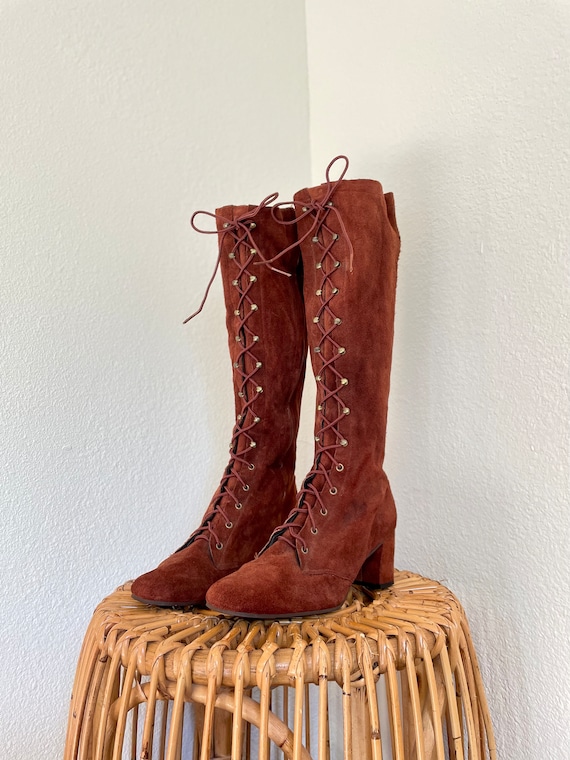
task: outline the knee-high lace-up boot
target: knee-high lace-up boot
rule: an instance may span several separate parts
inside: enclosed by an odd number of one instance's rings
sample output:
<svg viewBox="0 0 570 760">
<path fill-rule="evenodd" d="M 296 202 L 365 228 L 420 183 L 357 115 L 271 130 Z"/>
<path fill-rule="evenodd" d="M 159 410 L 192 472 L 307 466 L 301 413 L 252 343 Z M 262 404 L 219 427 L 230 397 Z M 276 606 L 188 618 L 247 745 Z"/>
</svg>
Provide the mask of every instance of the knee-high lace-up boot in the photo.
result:
<svg viewBox="0 0 570 760">
<path fill-rule="evenodd" d="M 162 606 L 183 606 L 203 602 L 210 585 L 251 559 L 266 542 L 275 526 L 283 521 L 294 506 L 296 497 L 294 472 L 301 392 L 304 378 L 307 344 L 301 281 L 300 255 L 294 223 L 287 225 L 294 216 L 294 209 L 273 209 L 267 205 L 277 196 L 271 196 L 258 206 L 229 206 L 219 209 L 215 215 L 219 245 L 219 264 L 223 278 L 229 346 L 233 368 L 236 420 L 231 442 L 229 463 L 200 525 L 180 548 L 157 567 L 134 581 L 131 592 L 137 600 Z M 256 264 L 285 248 L 289 250 L 280 260 L 280 273 Z"/>
<path fill-rule="evenodd" d="M 381 588 L 392 584 L 396 508 L 383 466 L 393 333 L 397 263 L 400 247 L 392 194 L 384 195 L 381 185 L 374 180 L 343 180 L 329 181 L 332 162 L 327 169 L 327 183 L 295 194 L 296 220 L 304 268 L 304 295 L 311 361 L 317 385 L 314 465 L 304 481 L 296 506 L 255 560 L 213 585 L 207 595 L 208 607 L 245 617 L 284 617 L 330 611 L 341 606 L 353 581 Z"/>
</svg>

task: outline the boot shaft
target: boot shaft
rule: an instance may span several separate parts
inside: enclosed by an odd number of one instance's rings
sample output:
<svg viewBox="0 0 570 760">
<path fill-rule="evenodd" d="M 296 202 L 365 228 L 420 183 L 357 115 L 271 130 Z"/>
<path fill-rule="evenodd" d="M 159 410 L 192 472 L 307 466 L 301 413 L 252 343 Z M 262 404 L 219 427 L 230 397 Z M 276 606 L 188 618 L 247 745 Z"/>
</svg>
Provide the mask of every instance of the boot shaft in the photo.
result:
<svg viewBox="0 0 570 760">
<path fill-rule="evenodd" d="M 231 568 L 250 558 L 253 551 L 260 549 L 273 527 L 283 520 L 294 502 L 296 445 L 306 361 L 307 342 L 302 294 L 300 250 L 296 243 L 293 209 L 272 209 L 266 206 L 227 206 L 216 210 L 220 263 L 225 301 L 229 351 L 232 364 L 236 420 L 230 447 L 230 462 L 208 510 L 206 522 L 214 531 L 198 533 L 208 538 L 213 561 L 217 568 Z M 272 271 L 262 261 L 290 246 L 290 250 L 283 257 L 279 272 Z"/>
<path fill-rule="evenodd" d="M 337 453 L 345 467 L 354 458 L 360 463 L 365 457 L 374 469 L 379 470 L 383 464 L 392 354 L 397 266 L 400 241 L 395 219 L 393 194 L 384 195 L 380 182 L 370 180 L 341 180 L 329 200 L 322 204 L 327 191 L 327 184 L 301 191 L 295 195 L 297 207 L 308 211 L 298 222 L 304 270 L 304 294 L 311 361 L 317 384 L 317 407 L 315 434 L 326 447 L 344 443 Z"/>
<path fill-rule="evenodd" d="M 300 250 L 296 243 L 296 230 L 293 209 L 274 209 L 275 219 L 270 207 L 261 208 L 254 217 L 241 224 L 235 223 L 256 208 L 252 206 L 227 206 L 216 211 L 220 251 L 220 264 L 225 300 L 229 350 L 232 363 L 236 420 L 245 431 L 246 442 L 255 450 L 255 458 L 267 466 L 280 457 L 294 458 L 307 347 L 302 295 Z M 291 246 L 280 262 L 282 272 L 275 272 L 262 263 L 262 259 Z M 271 441 L 270 445 L 258 451 L 257 440 Z"/>
</svg>

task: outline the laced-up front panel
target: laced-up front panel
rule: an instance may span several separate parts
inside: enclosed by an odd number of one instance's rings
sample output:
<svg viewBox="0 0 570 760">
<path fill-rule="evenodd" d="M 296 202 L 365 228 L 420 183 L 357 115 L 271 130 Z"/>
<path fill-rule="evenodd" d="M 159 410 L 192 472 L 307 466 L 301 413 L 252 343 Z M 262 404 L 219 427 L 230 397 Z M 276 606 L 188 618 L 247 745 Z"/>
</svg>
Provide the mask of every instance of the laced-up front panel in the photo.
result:
<svg viewBox="0 0 570 760">
<path fill-rule="evenodd" d="M 242 500 L 250 488 L 248 477 L 255 468 L 255 450 L 257 446 L 255 428 L 261 421 L 258 404 L 264 389 L 260 379 L 260 374 L 263 364 L 259 356 L 259 336 L 254 326 L 256 314 L 260 308 L 257 270 L 253 266 L 260 256 L 254 237 L 256 224 L 248 218 L 222 221 L 220 234 L 220 255 L 228 258 L 231 286 L 236 291 L 231 300 L 234 312 L 228 315 L 228 326 L 231 340 L 236 341 L 232 351 L 234 385 L 239 402 L 237 406 L 238 411 L 230 445 L 230 459 L 221 482 L 202 523 L 179 550 L 180 551 L 196 540 L 208 540 L 218 550 L 224 549 L 224 530 L 231 531 L 237 514 L 243 507 Z"/>
<path fill-rule="evenodd" d="M 343 392 L 350 381 L 338 368 L 338 359 L 347 353 L 347 348 L 337 341 L 335 333 L 343 320 L 335 308 L 335 299 L 340 291 L 342 277 L 340 273 L 341 263 L 335 254 L 340 236 L 329 224 L 331 213 L 335 217 L 331 200 L 328 205 L 317 207 L 318 222 L 313 231 L 311 241 L 318 251 L 316 265 L 318 287 L 315 292 L 318 306 L 307 318 L 313 322 L 313 334 L 317 331 L 318 339 L 311 342 L 310 350 L 314 352 L 313 365 L 316 369 L 315 378 L 317 385 L 317 413 L 315 427 L 315 453 L 314 466 L 308 474 L 299 493 L 297 508 L 288 521 L 289 525 L 281 536 L 282 540 L 295 546 L 298 541 L 303 554 L 309 550 L 300 531 L 306 517 L 309 521 L 312 535 L 318 532 L 316 510 L 323 517 L 327 516 L 329 498 L 337 495 L 344 468 L 342 455 L 349 443 L 342 431 L 342 423 L 351 410 L 343 399 Z"/>
<path fill-rule="evenodd" d="M 351 410 L 342 396 L 350 381 L 338 367 L 338 359 L 347 353 L 347 347 L 337 340 L 338 327 L 342 324 L 342 318 L 335 304 L 341 290 L 344 275 L 342 269 L 351 271 L 353 251 L 342 217 L 334 204 L 333 196 L 346 171 L 346 167 L 337 181 L 331 182 L 329 175 L 332 161 L 327 170 L 327 182 L 321 198 L 297 208 L 297 223 L 306 218 L 311 221 L 306 233 L 300 236 L 299 241 L 313 246 L 317 288 L 311 301 L 313 312 L 307 314 L 309 334 L 318 335 L 316 340 L 310 339 L 310 348 L 317 387 L 317 411 L 315 427 L 315 457 L 313 467 L 306 477 L 298 496 L 297 506 L 284 524 L 276 528 L 268 545 L 279 539 L 307 554 L 309 550 L 302 531 L 308 519 L 312 535 L 318 534 L 318 516 L 327 517 L 329 500 L 338 494 L 344 466 L 343 454 L 350 443 L 342 432 L 343 422 Z M 336 255 L 342 249 L 342 260 Z"/>
</svg>

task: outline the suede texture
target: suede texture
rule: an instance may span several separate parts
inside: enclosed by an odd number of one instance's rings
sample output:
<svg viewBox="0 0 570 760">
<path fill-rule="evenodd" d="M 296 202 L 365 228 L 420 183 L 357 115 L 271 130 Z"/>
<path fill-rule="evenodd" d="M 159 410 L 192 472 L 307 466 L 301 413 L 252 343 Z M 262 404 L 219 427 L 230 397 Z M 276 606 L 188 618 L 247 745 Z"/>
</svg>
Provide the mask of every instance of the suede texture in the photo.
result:
<svg viewBox="0 0 570 760">
<path fill-rule="evenodd" d="M 324 185 L 302 191 L 295 196 L 304 271 L 304 295 L 311 361 L 317 381 L 316 439 L 315 465 L 297 506 L 287 521 L 295 527 L 279 530 L 258 558 L 211 586 L 206 598 L 210 608 L 245 617 L 285 617 L 322 612 L 341 606 L 351 585 L 356 579 L 371 586 L 385 586 L 393 582 L 393 561 L 396 509 L 388 481 L 383 469 L 393 336 L 397 266 L 400 246 L 392 194 L 384 195 L 380 183 L 370 180 L 345 180 L 338 182 L 331 197 L 333 208 L 320 204 L 328 188 Z M 323 221 L 315 232 L 312 228 L 316 213 Z"/>
<path fill-rule="evenodd" d="M 238 458 L 230 462 L 204 516 L 200 527 L 183 546 L 154 569 L 134 580 L 131 591 L 138 600 L 162 606 L 186 606 L 203 602 L 210 585 L 253 558 L 266 542 L 275 526 L 283 521 L 295 504 L 296 492 L 294 473 L 301 395 L 304 378 L 307 346 L 302 290 L 302 267 L 294 223 L 285 225 L 272 218 L 271 208 L 260 208 L 255 216 L 244 221 L 256 207 L 250 206 L 227 206 L 216 211 L 229 349 L 233 368 L 236 421 L 232 449 Z M 281 259 L 278 268 L 290 275 L 281 274 L 258 262 L 292 246 Z M 280 221 L 292 221 L 295 211 L 290 208 L 273 211 Z"/>
</svg>

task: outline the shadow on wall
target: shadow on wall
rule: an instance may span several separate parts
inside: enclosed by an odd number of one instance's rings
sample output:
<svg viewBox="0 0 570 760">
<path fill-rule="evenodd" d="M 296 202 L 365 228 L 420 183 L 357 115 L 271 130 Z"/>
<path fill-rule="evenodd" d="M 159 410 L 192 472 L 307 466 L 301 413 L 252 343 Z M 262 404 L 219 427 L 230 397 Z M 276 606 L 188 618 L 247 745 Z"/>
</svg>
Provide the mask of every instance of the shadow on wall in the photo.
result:
<svg viewBox="0 0 570 760">
<path fill-rule="evenodd" d="M 446 581 L 468 604 L 494 713 L 504 726 L 498 733 L 506 758 L 531 757 L 548 729 L 553 758 L 563 743 L 563 706 L 568 680 L 559 670 L 554 643 L 534 655 L 536 632 L 548 627 L 562 635 L 569 581 L 559 573 L 570 528 L 567 511 L 567 402 L 562 391 L 567 385 L 568 297 L 567 212 L 567 177 L 569 117 L 563 93 L 569 92 L 568 11 L 543 2 L 538 27 L 536 6 L 447 6 L 458 18 L 442 25 L 447 37 L 439 41 L 439 88 L 432 102 L 412 111 L 416 123 L 401 130 L 411 138 L 394 145 L 385 157 L 369 159 L 370 175 L 390 178 L 402 236 L 387 466 L 400 511 L 398 564 Z M 558 672 L 557 698 L 545 680 L 545 672 Z M 406 99 L 405 82 L 396 75 L 394 84 Z M 448 39 L 455 23 L 456 38 Z"/>
</svg>

